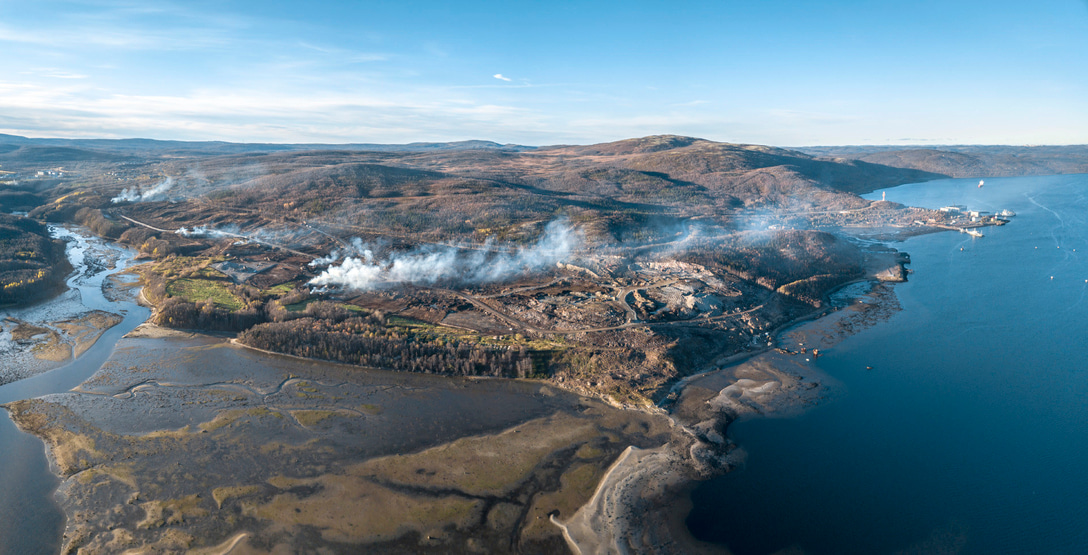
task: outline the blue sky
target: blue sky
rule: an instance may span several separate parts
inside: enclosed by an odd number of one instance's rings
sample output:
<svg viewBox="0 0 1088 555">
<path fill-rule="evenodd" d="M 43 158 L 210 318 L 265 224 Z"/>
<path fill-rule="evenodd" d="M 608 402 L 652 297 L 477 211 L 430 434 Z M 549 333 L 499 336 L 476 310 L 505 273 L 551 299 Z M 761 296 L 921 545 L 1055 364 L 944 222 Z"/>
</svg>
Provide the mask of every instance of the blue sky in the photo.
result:
<svg viewBox="0 0 1088 555">
<path fill-rule="evenodd" d="M 660 133 L 691 135 L 722 141 L 792 146 L 829 144 L 1088 144 L 1088 0 L 986 1 L 655 1 L 599 2 L 252 1 L 0 0 L 0 132 L 39 137 L 134 137 L 261 142 L 397 142 L 484 139 L 525 144 L 592 143 Z"/>
</svg>

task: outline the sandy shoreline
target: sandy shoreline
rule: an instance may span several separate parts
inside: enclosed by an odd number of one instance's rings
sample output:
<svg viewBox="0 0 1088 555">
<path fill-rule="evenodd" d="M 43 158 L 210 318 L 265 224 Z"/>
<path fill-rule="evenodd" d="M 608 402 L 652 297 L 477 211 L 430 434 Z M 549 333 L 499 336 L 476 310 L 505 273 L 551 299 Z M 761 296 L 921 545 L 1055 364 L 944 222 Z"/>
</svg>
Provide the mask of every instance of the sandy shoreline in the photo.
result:
<svg viewBox="0 0 1088 555">
<path fill-rule="evenodd" d="M 722 548 L 696 540 L 689 532 L 684 521 L 689 510 L 688 493 L 698 477 L 692 475 L 687 461 L 674 449 L 667 445 L 653 449 L 627 448 L 608 469 L 590 501 L 565 522 L 552 517 L 552 522 L 561 529 L 571 551 L 577 555 L 600 555 L 618 553 L 726 553 Z"/>
</svg>

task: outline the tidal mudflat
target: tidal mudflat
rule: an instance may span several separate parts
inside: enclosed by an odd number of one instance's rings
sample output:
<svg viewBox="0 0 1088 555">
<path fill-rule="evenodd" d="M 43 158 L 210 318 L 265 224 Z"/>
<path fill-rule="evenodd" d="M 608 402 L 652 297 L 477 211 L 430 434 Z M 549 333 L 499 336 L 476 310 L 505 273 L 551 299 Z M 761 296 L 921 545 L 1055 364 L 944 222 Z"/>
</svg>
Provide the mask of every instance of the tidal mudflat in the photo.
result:
<svg viewBox="0 0 1088 555">
<path fill-rule="evenodd" d="M 830 379 L 815 370 L 804 347 L 826 349 L 855 330 L 881 318 L 895 297 L 886 286 L 861 284 L 843 291 L 842 300 L 864 295 L 862 302 L 840 302 L 829 316 L 788 329 L 778 337 L 780 347 L 741 361 L 729 356 L 715 362 L 716 369 L 678 384 L 670 415 L 663 410 L 625 411 L 534 381 L 475 379 L 387 372 L 267 353 L 235 345 L 227 336 L 202 335 L 143 324 L 118 342 L 99 370 L 71 391 L 6 404 L 16 424 L 45 440 L 54 472 L 62 478 L 57 497 L 66 519 L 61 552 L 107 553 L 140 547 L 167 551 L 266 552 L 311 550 L 401 552 L 548 552 L 565 550 L 564 544 L 582 553 L 629 549 L 646 553 L 714 549 L 693 539 L 684 526 L 692 480 L 709 477 L 743 461 L 743 453 L 725 438 L 726 425 L 739 416 L 790 411 L 828 395 Z M 871 273 L 902 267 L 896 255 L 875 256 Z M 124 296 L 125 286 L 115 281 L 110 297 Z"/>
<path fill-rule="evenodd" d="M 487 379 L 475 380 L 384 372 L 267 354 L 232 345 L 227 339 L 165 331 L 145 326 L 123 339 L 102 369 L 74 391 L 6 405 L 19 426 L 45 439 L 62 482 L 57 498 L 68 517 L 62 552 L 111 553 L 134 547 L 167 550 L 248 549 L 260 552 L 324 548 L 347 552 L 364 547 L 389 551 L 562 551 L 563 539 L 550 517 L 567 518 L 589 499 L 608 465 L 629 445 L 650 448 L 666 444 L 675 433 L 667 417 L 617 409 L 537 383 Z"/>
<path fill-rule="evenodd" d="M 0 370 L 0 384 L 14 382 L 62 366 L 80 355 L 93 345 L 106 330 L 121 322 L 122 317 L 114 312 L 118 309 L 102 297 L 105 290 L 112 297 L 123 296 L 127 289 L 125 281 L 108 279 L 113 270 L 120 270 L 129 263 L 131 255 L 122 248 L 65 228 L 53 228 L 54 237 L 68 239 L 67 254 L 75 271 L 68 280 L 69 289 L 59 296 L 27 306 L 0 308 L 0 356 L 5 360 Z"/>
</svg>

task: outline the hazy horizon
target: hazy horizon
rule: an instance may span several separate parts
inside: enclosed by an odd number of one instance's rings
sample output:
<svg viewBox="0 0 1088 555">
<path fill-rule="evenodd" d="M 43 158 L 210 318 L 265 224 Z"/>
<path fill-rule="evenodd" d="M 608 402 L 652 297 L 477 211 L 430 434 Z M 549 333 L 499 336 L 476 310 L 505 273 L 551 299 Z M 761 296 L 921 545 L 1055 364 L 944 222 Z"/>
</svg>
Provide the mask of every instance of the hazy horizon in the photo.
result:
<svg viewBox="0 0 1088 555">
<path fill-rule="evenodd" d="M 592 142 L 539 144 L 505 143 L 485 138 L 452 139 L 447 141 L 414 141 L 384 143 L 368 142 L 327 142 L 255 141 L 234 141 L 214 139 L 166 139 L 146 136 L 112 137 L 98 136 L 76 137 L 44 136 L 33 136 L 9 133 L 0 133 L 0 135 L 10 135 L 32 140 L 117 141 L 155 141 L 168 142 L 173 141 L 199 143 L 208 142 L 218 142 L 238 144 L 248 144 L 338 146 L 347 146 L 365 144 L 396 146 L 482 142 L 494 143 L 503 146 L 512 146 L 534 148 L 543 148 L 561 146 L 583 146 L 628 140 L 633 140 L 655 136 L 683 136 L 671 133 L 614 139 L 608 141 Z M 789 145 L 765 144 L 759 145 L 787 149 L 826 148 L 847 148 L 851 147 L 870 148 L 908 149 L 913 148 L 939 149 L 943 147 L 956 148 L 967 147 L 1043 147 L 1085 146 L 1087 143 L 1018 143 L 977 143 L 973 144 L 961 143 L 934 144 L 928 143 L 839 144 L 821 143 Z M 759 144 L 757 143 L 739 143 L 731 141 L 717 141 L 703 137 L 684 136 L 702 140 L 735 144 Z"/>
</svg>

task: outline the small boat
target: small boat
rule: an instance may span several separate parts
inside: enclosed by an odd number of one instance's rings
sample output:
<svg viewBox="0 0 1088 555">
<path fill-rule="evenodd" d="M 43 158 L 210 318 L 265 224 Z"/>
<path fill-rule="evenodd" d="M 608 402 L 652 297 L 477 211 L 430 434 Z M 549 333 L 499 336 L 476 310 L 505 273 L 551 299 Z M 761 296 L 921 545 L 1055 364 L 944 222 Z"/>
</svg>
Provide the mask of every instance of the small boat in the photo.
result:
<svg viewBox="0 0 1088 555">
<path fill-rule="evenodd" d="M 982 188 L 984 184 L 984 180 L 980 180 L 978 184 L 978 188 Z"/>
<path fill-rule="evenodd" d="M 1005 209 L 995 214 L 996 216 L 1005 217 L 1011 217 L 1016 216 L 1016 213 L 1010 210 L 1006 209 Z"/>
</svg>

